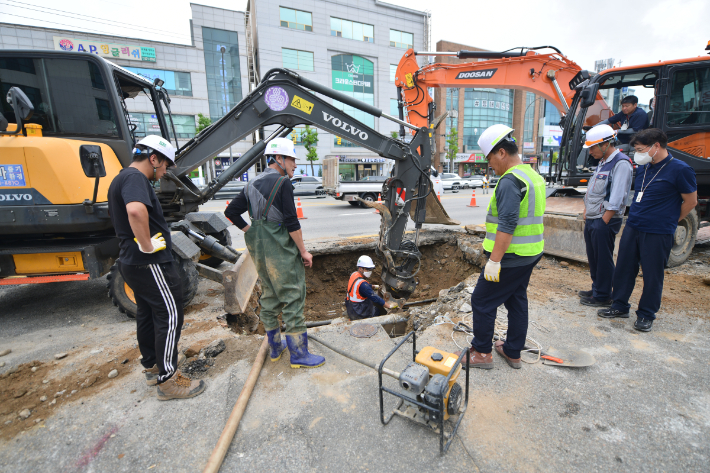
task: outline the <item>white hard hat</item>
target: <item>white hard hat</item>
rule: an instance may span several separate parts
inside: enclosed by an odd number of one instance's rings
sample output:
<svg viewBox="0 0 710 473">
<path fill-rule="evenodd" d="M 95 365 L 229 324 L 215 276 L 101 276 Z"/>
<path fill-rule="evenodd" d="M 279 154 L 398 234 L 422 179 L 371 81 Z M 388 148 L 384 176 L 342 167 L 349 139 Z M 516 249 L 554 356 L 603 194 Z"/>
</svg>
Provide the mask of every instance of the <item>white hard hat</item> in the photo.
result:
<svg viewBox="0 0 710 473">
<path fill-rule="evenodd" d="M 165 139 L 161 136 L 157 135 L 148 135 L 137 143 L 158 152 L 168 159 L 174 166 L 175 163 L 175 149 L 169 140 Z"/>
<path fill-rule="evenodd" d="M 290 157 L 296 159 L 296 154 L 295 147 L 292 141 L 286 138 L 282 138 L 278 137 L 280 138 L 275 138 L 268 143 L 266 150 L 264 153 L 266 156 L 279 155 Z"/>
<path fill-rule="evenodd" d="M 478 141 L 478 144 L 486 156 L 490 153 L 493 148 L 503 140 L 506 139 L 514 141 L 511 135 L 514 130 L 506 125 L 500 124 L 496 124 L 486 129 L 481 135 Z"/>
<path fill-rule="evenodd" d="M 596 126 L 589 130 L 586 134 L 586 140 L 583 148 L 589 148 L 597 144 L 608 141 L 612 141 L 616 136 L 616 132 L 608 125 L 605 124 Z"/>
<path fill-rule="evenodd" d="M 362 255 L 358 260 L 357 263 L 357 267 L 368 268 L 373 268 L 376 266 L 375 265 L 373 261 L 370 257 L 366 255 Z"/>
</svg>

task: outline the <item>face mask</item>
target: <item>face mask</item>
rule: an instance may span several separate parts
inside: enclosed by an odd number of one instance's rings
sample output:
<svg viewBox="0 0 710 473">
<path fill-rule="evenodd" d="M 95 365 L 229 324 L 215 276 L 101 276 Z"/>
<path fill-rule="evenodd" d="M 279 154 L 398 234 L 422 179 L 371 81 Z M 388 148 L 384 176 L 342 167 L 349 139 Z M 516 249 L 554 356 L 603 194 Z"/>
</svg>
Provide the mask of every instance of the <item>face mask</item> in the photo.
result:
<svg viewBox="0 0 710 473">
<path fill-rule="evenodd" d="M 364 274 L 363 275 L 367 278 L 371 277 L 372 271 L 366 271 L 362 273 Z"/>
<path fill-rule="evenodd" d="M 634 161 L 639 165 L 645 165 L 651 162 L 657 151 L 656 152 L 652 157 L 648 152 L 636 152 L 634 156 Z"/>
</svg>

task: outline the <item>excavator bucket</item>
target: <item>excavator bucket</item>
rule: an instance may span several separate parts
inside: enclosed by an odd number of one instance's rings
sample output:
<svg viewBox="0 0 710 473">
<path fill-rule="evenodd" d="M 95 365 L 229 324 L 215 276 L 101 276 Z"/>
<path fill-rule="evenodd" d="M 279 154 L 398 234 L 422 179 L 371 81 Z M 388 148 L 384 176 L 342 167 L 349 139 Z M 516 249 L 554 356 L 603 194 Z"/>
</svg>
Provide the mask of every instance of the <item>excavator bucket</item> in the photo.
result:
<svg viewBox="0 0 710 473">
<path fill-rule="evenodd" d="M 225 310 L 231 314 L 240 314 L 245 312 L 256 283 L 258 278 L 257 270 L 248 250 L 245 249 L 235 264 L 230 268 L 224 271 L 222 275 L 222 283 L 224 287 Z"/>
<path fill-rule="evenodd" d="M 460 225 L 459 221 L 450 218 L 448 214 L 436 196 L 431 192 L 426 199 L 426 214 L 424 224 Z M 420 201 L 418 200 L 414 200 L 410 209 L 410 215 L 413 220 L 415 217 L 416 206 Z"/>
<path fill-rule="evenodd" d="M 582 217 L 584 210 L 584 202 L 581 194 L 577 193 L 573 195 L 561 196 L 557 193 L 553 193 L 546 201 L 546 209 L 543 220 L 545 245 L 544 250 L 545 254 L 573 260 L 581 262 L 588 263 L 584 238 L 584 228 L 585 222 Z M 623 225 L 616 239 L 614 254 L 614 260 L 617 256 L 619 242 L 623 229 Z"/>
</svg>

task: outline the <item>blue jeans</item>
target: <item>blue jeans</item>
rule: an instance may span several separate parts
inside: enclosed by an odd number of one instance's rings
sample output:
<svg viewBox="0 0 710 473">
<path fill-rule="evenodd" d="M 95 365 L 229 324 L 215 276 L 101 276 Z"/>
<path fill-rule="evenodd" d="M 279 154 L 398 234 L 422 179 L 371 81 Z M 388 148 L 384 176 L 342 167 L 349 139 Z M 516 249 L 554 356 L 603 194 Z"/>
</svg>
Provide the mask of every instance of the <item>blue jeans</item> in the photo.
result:
<svg viewBox="0 0 710 473">
<path fill-rule="evenodd" d="M 584 236 L 592 284 L 593 298 L 602 301 L 607 301 L 611 299 L 612 289 L 612 283 L 615 267 L 613 259 L 613 253 L 616 236 L 620 230 L 622 219 L 618 218 L 611 219 L 607 225 L 601 217 L 596 219 L 589 219 L 585 220 Z"/>
<path fill-rule="evenodd" d="M 654 320 L 661 304 L 665 267 L 668 260 L 673 241 L 673 235 L 641 232 L 627 225 L 622 234 L 613 282 L 613 291 L 612 295 L 613 303 L 611 308 L 627 313 L 630 309 L 629 299 L 633 291 L 639 270 L 639 264 L 643 269 L 643 290 L 636 313 L 639 318 Z"/>
<path fill-rule="evenodd" d="M 474 338 L 471 345 L 478 353 L 491 353 L 496 316 L 499 305 L 504 305 L 508 311 L 508 327 L 507 336 L 503 349 L 507 356 L 511 358 L 520 358 L 520 351 L 524 348 L 528 325 L 528 309 L 527 288 L 532 271 L 540 260 L 539 258 L 533 263 L 525 266 L 501 268 L 499 282 L 486 281 L 482 270 L 471 298 Z"/>
</svg>

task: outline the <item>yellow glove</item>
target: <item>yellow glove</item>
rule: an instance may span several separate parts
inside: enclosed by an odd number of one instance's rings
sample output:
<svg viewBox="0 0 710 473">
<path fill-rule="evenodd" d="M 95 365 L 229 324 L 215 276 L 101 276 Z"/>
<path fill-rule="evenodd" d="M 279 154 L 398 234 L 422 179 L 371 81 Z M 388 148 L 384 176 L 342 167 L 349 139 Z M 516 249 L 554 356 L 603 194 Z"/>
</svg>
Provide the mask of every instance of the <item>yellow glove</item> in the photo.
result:
<svg viewBox="0 0 710 473">
<path fill-rule="evenodd" d="M 162 237 L 162 233 L 158 233 L 152 237 L 150 241 L 152 245 L 152 251 L 145 251 L 141 246 L 137 239 L 135 237 L 134 239 L 138 245 L 140 251 L 147 254 L 151 254 L 165 249 L 166 245 L 164 237 Z"/>
<path fill-rule="evenodd" d="M 489 259 L 485 267 L 484 276 L 487 281 L 499 282 L 499 278 L 501 267 L 501 262 L 495 262 Z"/>
</svg>

